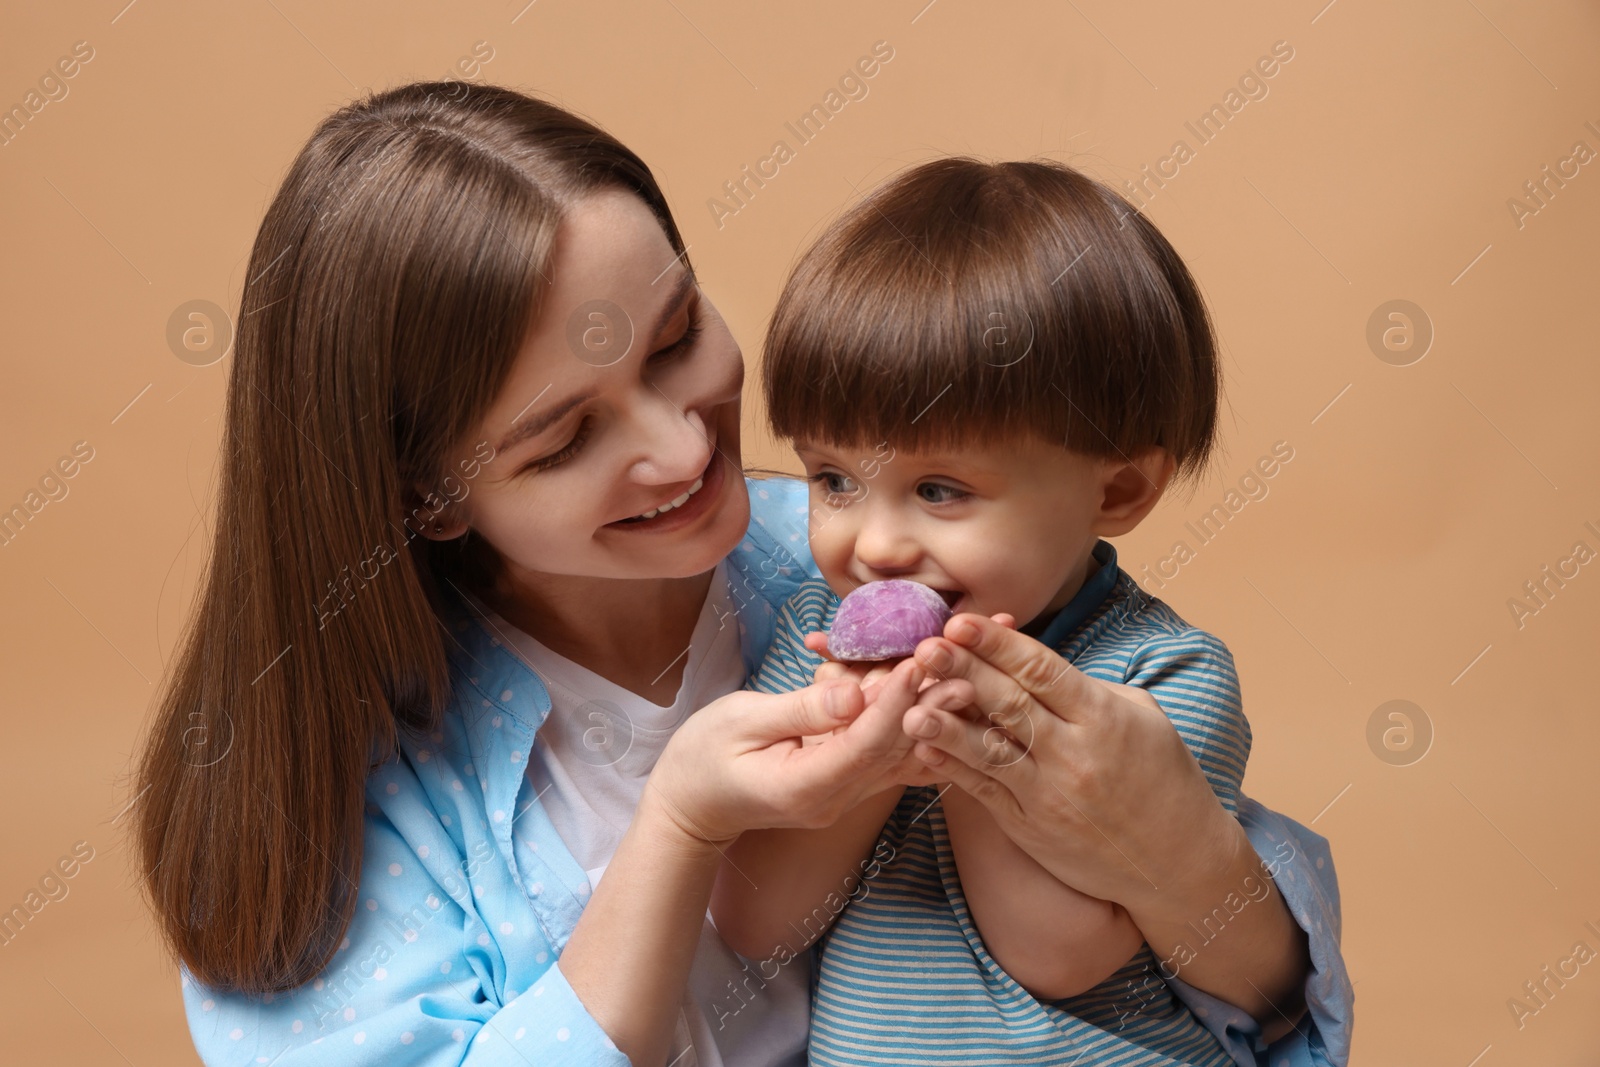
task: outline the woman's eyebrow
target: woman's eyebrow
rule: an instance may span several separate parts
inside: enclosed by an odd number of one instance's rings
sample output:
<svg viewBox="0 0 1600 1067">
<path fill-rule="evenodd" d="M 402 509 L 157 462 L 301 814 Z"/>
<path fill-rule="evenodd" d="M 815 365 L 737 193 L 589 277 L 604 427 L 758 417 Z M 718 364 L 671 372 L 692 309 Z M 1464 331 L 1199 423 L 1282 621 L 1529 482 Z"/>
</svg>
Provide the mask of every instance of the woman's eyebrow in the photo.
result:
<svg viewBox="0 0 1600 1067">
<path fill-rule="evenodd" d="M 692 270 L 685 269 L 677 278 L 662 310 L 659 314 L 652 330 L 646 337 L 653 338 L 657 336 L 676 313 L 680 310 L 697 283 L 697 279 Z"/>
</svg>

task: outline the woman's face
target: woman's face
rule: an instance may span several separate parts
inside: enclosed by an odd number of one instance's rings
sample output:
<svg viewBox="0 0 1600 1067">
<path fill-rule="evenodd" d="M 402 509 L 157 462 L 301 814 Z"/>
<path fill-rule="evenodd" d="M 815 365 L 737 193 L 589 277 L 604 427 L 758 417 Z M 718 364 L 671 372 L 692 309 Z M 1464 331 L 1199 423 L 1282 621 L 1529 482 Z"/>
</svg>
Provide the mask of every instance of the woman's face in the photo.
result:
<svg viewBox="0 0 1600 1067">
<path fill-rule="evenodd" d="M 545 574 L 618 578 L 672 578 L 705 573 L 730 551 L 749 525 L 749 501 L 740 466 L 741 351 L 644 203 L 630 193 L 607 190 L 576 203 L 559 228 L 542 306 L 504 386 L 473 438 L 496 449 L 455 509 L 445 515 L 447 537 L 469 526 L 495 548 L 513 576 Z"/>
</svg>

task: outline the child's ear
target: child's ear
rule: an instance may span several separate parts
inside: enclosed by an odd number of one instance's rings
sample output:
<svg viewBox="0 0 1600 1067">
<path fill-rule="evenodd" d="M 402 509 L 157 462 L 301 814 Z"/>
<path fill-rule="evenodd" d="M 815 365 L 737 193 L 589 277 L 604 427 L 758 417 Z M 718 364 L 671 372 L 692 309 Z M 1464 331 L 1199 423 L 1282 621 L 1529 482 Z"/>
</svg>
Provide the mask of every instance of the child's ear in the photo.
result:
<svg viewBox="0 0 1600 1067">
<path fill-rule="evenodd" d="M 1101 504 L 1095 522 L 1095 533 L 1100 536 L 1117 536 L 1133 530 L 1157 504 L 1175 470 L 1176 462 L 1172 454 L 1161 447 L 1151 447 L 1134 454 L 1130 459 L 1120 456 L 1102 461 Z"/>
</svg>

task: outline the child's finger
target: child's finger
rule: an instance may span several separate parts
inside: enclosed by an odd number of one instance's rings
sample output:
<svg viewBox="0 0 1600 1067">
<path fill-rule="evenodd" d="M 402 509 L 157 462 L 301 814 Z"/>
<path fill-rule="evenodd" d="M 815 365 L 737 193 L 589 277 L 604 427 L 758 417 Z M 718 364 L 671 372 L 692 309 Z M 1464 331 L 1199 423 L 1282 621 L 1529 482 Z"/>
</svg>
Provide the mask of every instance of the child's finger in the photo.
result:
<svg viewBox="0 0 1600 1067">
<path fill-rule="evenodd" d="M 897 660 L 872 661 L 869 663 L 859 662 L 846 664 L 851 676 L 858 681 L 868 702 L 874 700 L 881 689 L 883 681 L 891 676 L 898 667 L 912 657 L 907 657 Z M 925 690 L 938 680 L 924 675 L 920 686 Z"/>
<path fill-rule="evenodd" d="M 828 649 L 828 632 L 819 630 L 804 634 L 803 643 L 807 649 L 822 656 L 826 660 L 838 662 L 831 654 Z"/>
<path fill-rule="evenodd" d="M 918 694 L 918 703 L 923 706 L 965 715 L 969 718 L 975 718 L 978 713 L 972 704 L 976 698 L 976 689 L 969 680 L 962 678 L 935 680 Z"/>
<path fill-rule="evenodd" d="M 823 661 L 814 672 L 814 684 L 845 677 L 849 674 L 849 668 L 844 664 L 834 661 Z"/>
<path fill-rule="evenodd" d="M 893 667 L 879 664 L 871 667 L 866 670 L 861 680 L 863 686 L 878 681 L 891 673 Z"/>
<path fill-rule="evenodd" d="M 926 678 L 925 670 L 908 657 L 887 666 L 874 666 L 869 673 L 871 681 L 861 681 L 861 691 L 864 699 L 869 706 L 884 700 L 896 701 L 900 699 L 899 689 L 904 687 L 905 683 L 902 679 L 916 678 L 915 686 L 905 695 L 907 706 L 917 701 L 919 690 Z"/>
</svg>

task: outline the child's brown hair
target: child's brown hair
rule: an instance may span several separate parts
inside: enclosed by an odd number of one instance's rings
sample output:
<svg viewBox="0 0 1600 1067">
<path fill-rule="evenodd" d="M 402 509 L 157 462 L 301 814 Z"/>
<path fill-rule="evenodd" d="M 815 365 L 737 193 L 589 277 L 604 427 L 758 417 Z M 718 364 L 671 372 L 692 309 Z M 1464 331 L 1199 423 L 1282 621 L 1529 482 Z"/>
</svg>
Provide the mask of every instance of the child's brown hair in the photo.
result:
<svg viewBox="0 0 1600 1067">
<path fill-rule="evenodd" d="M 944 448 L 978 440 L 994 443 L 1031 433 L 1085 454 L 1107 457 L 1159 446 L 1174 454 L 1178 479 L 1201 473 L 1214 445 L 1220 380 L 1210 319 L 1195 281 L 1159 230 L 1110 189 L 1065 165 L 1050 161 L 987 163 L 969 158 L 946 158 L 915 167 L 879 187 L 832 224 L 794 267 L 777 304 L 764 347 L 763 384 L 771 426 L 780 437 L 859 447 L 885 440 L 908 451 Z"/>
</svg>

